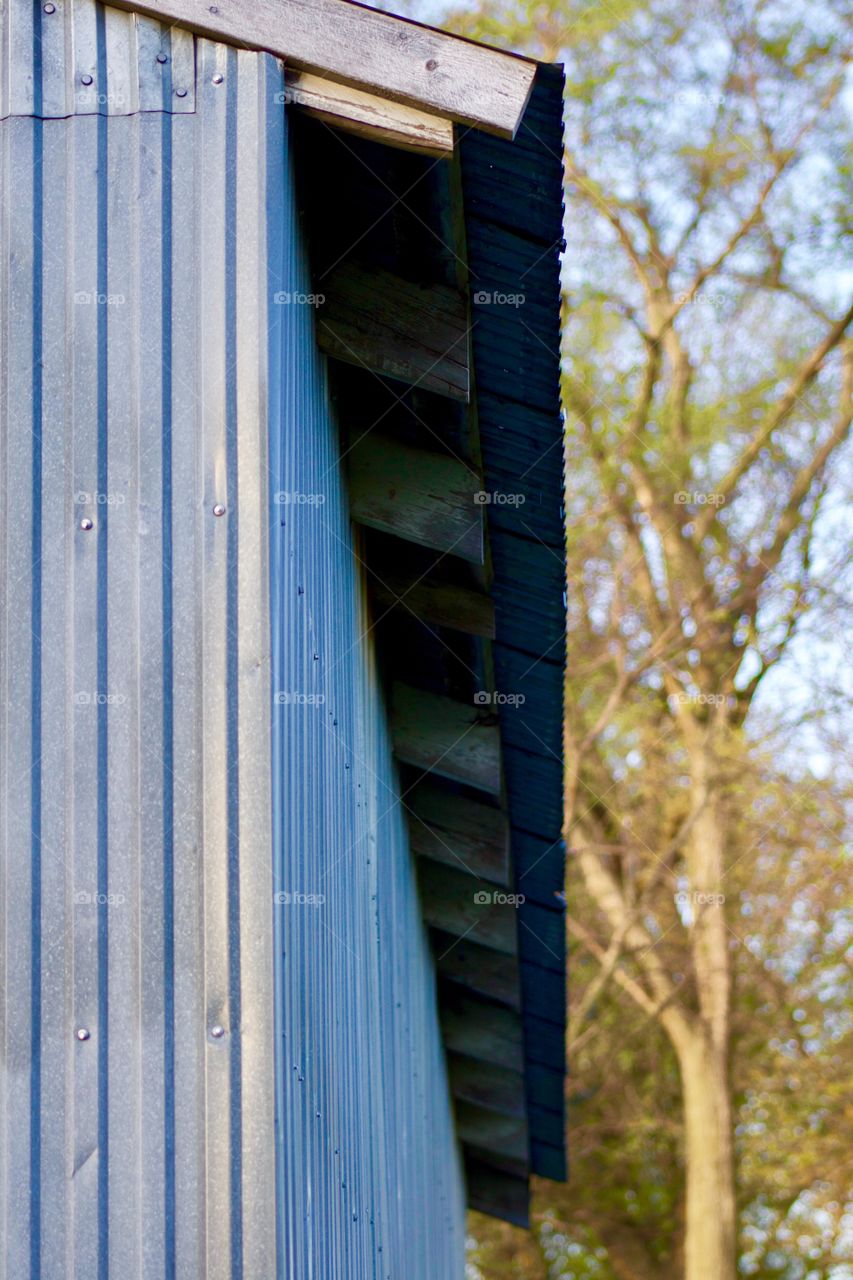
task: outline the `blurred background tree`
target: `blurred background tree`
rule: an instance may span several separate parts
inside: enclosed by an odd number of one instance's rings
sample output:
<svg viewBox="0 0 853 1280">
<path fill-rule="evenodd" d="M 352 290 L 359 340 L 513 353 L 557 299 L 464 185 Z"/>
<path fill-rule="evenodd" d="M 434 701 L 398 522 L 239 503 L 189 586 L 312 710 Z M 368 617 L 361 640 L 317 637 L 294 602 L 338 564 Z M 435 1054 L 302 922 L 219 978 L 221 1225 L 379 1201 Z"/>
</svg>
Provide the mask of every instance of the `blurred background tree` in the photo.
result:
<svg viewBox="0 0 853 1280">
<path fill-rule="evenodd" d="M 850 936 L 840 844 L 849 791 L 843 744 L 849 697 L 844 608 L 849 596 L 849 434 L 853 373 L 849 201 L 850 10 L 829 0 L 723 0 L 691 6 L 669 0 L 475 0 L 441 18 L 456 31 L 566 65 L 565 405 L 567 409 L 569 602 L 566 811 L 571 983 L 568 1187 L 538 1184 L 533 1236 L 473 1217 L 470 1277 L 731 1280 L 737 1275 L 813 1280 L 853 1276 L 845 1195 L 850 1185 L 851 1115 L 842 1090 L 851 1016 L 845 1009 L 845 948 Z M 437 19 L 434 4 L 414 16 Z"/>
</svg>

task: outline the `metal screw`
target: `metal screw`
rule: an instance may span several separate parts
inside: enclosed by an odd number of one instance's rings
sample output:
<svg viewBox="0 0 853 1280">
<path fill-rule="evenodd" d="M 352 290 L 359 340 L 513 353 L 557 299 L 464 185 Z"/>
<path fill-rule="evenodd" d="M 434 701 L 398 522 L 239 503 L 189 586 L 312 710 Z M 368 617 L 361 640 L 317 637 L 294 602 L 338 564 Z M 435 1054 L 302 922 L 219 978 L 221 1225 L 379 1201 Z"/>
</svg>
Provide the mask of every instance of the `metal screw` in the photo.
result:
<svg viewBox="0 0 853 1280">
<path fill-rule="evenodd" d="M 218 7 L 214 6 L 210 6 L 209 8 L 209 12 L 215 15 L 219 13 L 219 11 Z"/>
<path fill-rule="evenodd" d="M 426 69 L 430 72 L 436 70 L 438 66 L 438 62 L 434 59 L 429 59 L 425 65 Z"/>
<path fill-rule="evenodd" d="M 217 73 L 212 77 L 213 84 L 218 85 L 222 83 L 224 78 L 221 74 Z"/>
<path fill-rule="evenodd" d="M 80 528 L 85 531 L 89 531 L 93 529 L 94 525 L 92 519 L 88 517 L 84 517 L 80 522 Z"/>
<path fill-rule="evenodd" d="M 213 508 L 213 512 L 214 516 L 219 517 L 223 516 L 225 514 L 226 510 L 225 506 L 221 504 L 216 504 Z"/>
<path fill-rule="evenodd" d="M 82 84 L 89 86 L 93 84 L 93 78 L 90 74 L 86 74 L 81 77 Z"/>
<path fill-rule="evenodd" d="M 76 1037 L 80 1042 L 89 1041 L 91 1035 L 90 1031 L 84 1027 L 77 1028 Z"/>
<path fill-rule="evenodd" d="M 165 64 L 168 60 L 167 55 L 161 52 L 156 55 L 156 59 L 157 63 L 161 64 Z"/>
<path fill-rule="evenodd" d="M 54 14 L 56 6 L 52 3 L 47 3 L 43 6 L 45 14 Z"/>
<path fill-rule="evenodd" d="M 215 1024 L 211 1029 L 210 1035 L 211 1033 L 212 1038 L 217 1039 L 223 1038 L 225 1034 L 225 1030 L 223 1026 L 219 1024 Z"/>
<path fill-rule="evenodd" d="M 179 98 L 183 98 L 187 96 L 187 88 L 180 88 L 176 90 L 176 96 Z"/>
</svg>

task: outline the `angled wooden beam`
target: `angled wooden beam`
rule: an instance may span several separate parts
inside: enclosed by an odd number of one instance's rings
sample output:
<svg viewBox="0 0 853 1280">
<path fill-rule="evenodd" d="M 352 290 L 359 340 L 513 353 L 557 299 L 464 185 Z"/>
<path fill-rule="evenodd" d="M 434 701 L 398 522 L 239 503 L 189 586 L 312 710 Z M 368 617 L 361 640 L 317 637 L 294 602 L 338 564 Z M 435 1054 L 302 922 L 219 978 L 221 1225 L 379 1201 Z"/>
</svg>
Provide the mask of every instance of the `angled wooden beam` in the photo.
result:
<svg viewBox="0 0 853 1280">
<path fill-rule="evenodd" d="M 391 723 L 394 750 L 400 761 L 497 795 L 501 789 L 501 762 L 499 728 L 480 716 L 477 707 L 435 694 L 422 691 L 398 682 L 394 684 L 392 694 Z"/>
<path fill-rule="evenodd" d="M 146 14 L 244 48 L 262 49 L 281 56 L 292 67 L 338 79 L 343 83 L 507 137 L 514 136 L 532 88 L 537 65 L 530 60 L 471 42 L 414 22 L 344 0 L 221 0 L 215 5 L 206 0 L 111 0 L 112 6 Z"/>
<path fill-rule="evenodd" d="M 469 326 L 465 299 L 454 289 L 442 284 L 418 284 L 379 269 L 367 269 L 354 262 L 343 263 L 319 281 L 324 303 L 318 308 L 316 333 L 321 350 L 337 359 L 463 402 L 469 399 Z M 481 487 L 473 483 L 469 488 L 473 505 L 473 493 Z"/>
<path fill-rule="evenodd" d="M 442 581 L 431 576 L 420 580 L 414 580 L 382 572 L 381 581 L 373 580 L 373 596 L 383 609 L 396 608 L 406 609 L 427 623 L 493 639 L 495 638 L 495 607 L 490 597 L 483 593 Z"/>
<path fill-rule="evenodd" d="M 445 933 L 439 930 L 431 930 L 431 940 L 438 976 L 462 987 L 472 993 L 503 1004 L 517 1011 L 521 1010 L 521 989 L 519 963 L 517 957 L 472 942 L 468 939 Z"/>
<path fill-rule="evenodd" d="M 510 828 L 504 812 L 444 789 L 427 778 L 408 794 L 405 801 L 409 814 L 410 846 L 417 855 L 460 868 L 468 869 L 469 873 L 505 887 L 510 885 Z"/>
<path fill-rule="evenodd" d="M 517 910 L 514 904 L 504 900 L 510 896 L 503 890 L 464 871 L 422 858 L 418 861 L 417 870 L 423 917 L 429 926 L 459 937 L 465 937 L 478 944 L 515 957 L 518 951 L 518 929 Z"/>
<path fill-rule="evenodd" d="M 417 108 L 369 93 L 321 76 L 287 68 L 285 76 L 287 102 L 306 114 L 358 136 L 367 137 L 384 144 L 439 158 L 452 154 L 454 144 L 453 121 L 449 118 L 432 115 Z"/>
<path fill-rule="evenodd" d="M 504 1066 L 519 1073 L 523 1071 L 524 1063 L 522 1026 L 519 1015 L 513 1011 L 481 1000 L 461 990 L 448 987 L 443 989 L 440 1005 L 440 1017 L 445 1045 L 448 1051 Z"/>
<path fill-rule="evenodd" d="M 509 1116 L 526 1117 L 526 1097 L 524 1076 L 501 1065 L 487 1063 L 456 1054 L 448 1054 L 448 1069 L 452 1092 L 457 1099 L 504 1113 Z"/>
<path fill-rule="evenodd" d="M 467 1154 L 465 1162 L 468 1207 L 497 1218 L 525 1228 L 529 1227 L 529 1191 L 527 1178 L 501 1169 L 472 1154 Z"/>
<path fill-rule="evenodd" d="M 483 508 L 475 504 L 476 479 L 467 466 L 450 456 L 417 449 L 369 431 L 350 447 L 347 456 L 351 516 L 357 523 L 395 535 L 406 540 L 479 563 L 483 563 L 484 551 Z"/>
<path fill-rule="evenodd" d="M 466 1145 L 483 1152 L 493 1153 L 521 1163 L 529 1161 L 529 1139 L 526 1117 L 506 1114 L 463 1101 L 457 1101 L 455 1107 L 456 1129 L 460 1140 Z"/>
</svg>

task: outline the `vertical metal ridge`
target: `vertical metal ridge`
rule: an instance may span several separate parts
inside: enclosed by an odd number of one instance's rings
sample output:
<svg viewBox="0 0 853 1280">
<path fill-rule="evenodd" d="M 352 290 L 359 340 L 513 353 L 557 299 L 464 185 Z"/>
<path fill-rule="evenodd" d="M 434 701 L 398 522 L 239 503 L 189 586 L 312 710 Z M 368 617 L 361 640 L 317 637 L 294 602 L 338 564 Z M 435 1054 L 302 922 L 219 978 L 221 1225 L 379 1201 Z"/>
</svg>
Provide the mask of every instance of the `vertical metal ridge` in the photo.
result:
<svg viewBox="0 0 853 1280">
<path fill-rule="evenodd" d="M 31 841 L 31 935 L 33 940 L 41 937 L 41 807 L 42 797 L 41 740 L 42 718 L 41 695 L 42 553 L 42 416 L 43 402 L 42 357 L 43 353 L 42 330 L 44 296 L 43 261 L 43 130 L 37 127 L 33 132 L 33 214 L 34 248 L 32 266 L 33 317 L 32 336 L 33 383 L 32 406 L 32 479 L 31 649 L 30 662 L 32 677 L 30 718 L 31 732 L 30 781 Z M 30 956 L 31 1022 L 30 1065 L 30 1268 L 34 1276 L 40 1272 L 41 1206 L 41 1126 L 40 1122 L 42 981 L 41 948 L 33 943 Z"/>
</svg>

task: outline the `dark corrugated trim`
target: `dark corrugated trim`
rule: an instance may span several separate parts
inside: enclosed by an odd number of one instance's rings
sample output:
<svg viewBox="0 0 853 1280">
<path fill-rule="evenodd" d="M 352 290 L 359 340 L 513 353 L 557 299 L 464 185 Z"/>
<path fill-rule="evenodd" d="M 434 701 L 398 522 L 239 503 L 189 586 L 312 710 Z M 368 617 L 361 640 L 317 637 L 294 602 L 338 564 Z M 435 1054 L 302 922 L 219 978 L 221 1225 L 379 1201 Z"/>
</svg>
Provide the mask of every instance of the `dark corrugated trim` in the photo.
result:
<svg viewBox="0 0 853 1280">
<path fill-rule="evenodd" d="M 565 1016 L 564 847 L 562 841 L 562 726 L 565 647 L 565 551 L 562 484 L 563 430 L 560 402 L 560 253 L 562 247 L 562 67 L 541 66 L 527 110 L 514 143 L 469 131 L 459 141 L 473 320 L 473 362 L 481 446 L 487 491 L 524 495 L 524 503 L 491 503 L 487 513 L 498 626 L 493 656 L 498 690 L 525 695 L 523 706 L 501 708 L 500 716 L 516 887 L 528 900 L 518 913 L 528 1117 L 530 1121 L 532 1172 L 559 1181 L 566 1177 L 564 1124 Z M 495 302 L 496 293 L 515 300 Z"/>
</svg>

